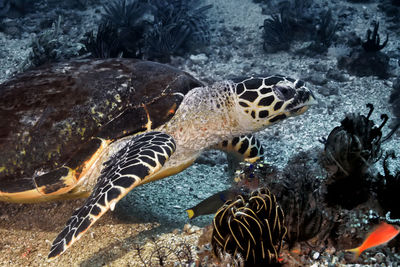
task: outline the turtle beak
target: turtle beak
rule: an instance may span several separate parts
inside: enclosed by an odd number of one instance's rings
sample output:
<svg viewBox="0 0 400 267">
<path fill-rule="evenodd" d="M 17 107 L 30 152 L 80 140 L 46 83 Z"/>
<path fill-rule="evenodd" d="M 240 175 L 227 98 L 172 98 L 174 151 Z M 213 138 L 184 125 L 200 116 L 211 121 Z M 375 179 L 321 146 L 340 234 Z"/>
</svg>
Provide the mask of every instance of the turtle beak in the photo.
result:
<svg viewBox="0 0 400 267">
<path fill-rule="evenodd" d="M 291 103 L 286 107 L 286 111 L 288 111 L 292 116 L 301 114 L 308 110 L 309 106 L 317 104 L 316 98 L 315 97 L 311 90 L 307 89 L 309 88 L 302 87 L 302 88 L 297 89 L 296 94 L 294 95 L 292 103 Z"/>
</svg>

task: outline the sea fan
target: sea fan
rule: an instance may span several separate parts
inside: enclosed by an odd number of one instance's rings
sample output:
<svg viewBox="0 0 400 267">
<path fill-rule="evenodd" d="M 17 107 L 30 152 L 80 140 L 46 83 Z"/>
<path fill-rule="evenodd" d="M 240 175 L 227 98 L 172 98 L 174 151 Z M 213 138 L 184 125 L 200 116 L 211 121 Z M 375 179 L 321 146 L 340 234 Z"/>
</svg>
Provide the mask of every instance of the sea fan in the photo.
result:
<svg viewBox="0 0 400 267">
<path fill-rule="evenodd" d="M 235 258 L 243 258 L 245 266 L 264 266 L 268 264 L 274 264 L 278 263 L 278 258 L 282 245 L 282 241 L 286 234 L 287 230 L 284 224 L 284 215 L 282 210 L 277 203 L 274 195 L 266 188 L 262 188 L 252 192 L 250 195 L 239 195 L 232 201 L 227 201 L 222 208 L 218 210 L 213 220 L 213 228 L 212 240 L 213 252 L 218 257 L 221 253 L 226 253 L 230 254 Z"/>
</svg>

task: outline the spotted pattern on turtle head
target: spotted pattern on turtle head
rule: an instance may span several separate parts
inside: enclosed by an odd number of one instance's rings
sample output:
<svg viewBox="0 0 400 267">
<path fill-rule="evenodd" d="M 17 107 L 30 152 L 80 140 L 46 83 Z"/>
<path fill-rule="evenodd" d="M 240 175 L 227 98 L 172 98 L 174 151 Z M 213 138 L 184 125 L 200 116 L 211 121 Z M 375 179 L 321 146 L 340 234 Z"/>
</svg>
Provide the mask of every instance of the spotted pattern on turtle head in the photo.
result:
<svg viewBox="0 0 400 267">
<path fill-rule="evenodd" d="M 302 104 L 305 103 L 308 98 L 313 97 L 312 93 L 304 87 L 304 82 L 300 80 L 296 80 L 291 78 L 279 75 L 272 76 L 259 78 L 260 77 L 252 77 L 240 79 L 235 79 L 234 84 L 235 91 L 238 96 L 238 105 L 243 109 L 244 113 L 250 115 L 253 120 L 262 121 L 263 126 L 265 126 L 265 120 L 267 120 L 267 124 L 271 124 L 289 117 L 303 113 L 307 109 L 302 109 Z"/>
</svg>

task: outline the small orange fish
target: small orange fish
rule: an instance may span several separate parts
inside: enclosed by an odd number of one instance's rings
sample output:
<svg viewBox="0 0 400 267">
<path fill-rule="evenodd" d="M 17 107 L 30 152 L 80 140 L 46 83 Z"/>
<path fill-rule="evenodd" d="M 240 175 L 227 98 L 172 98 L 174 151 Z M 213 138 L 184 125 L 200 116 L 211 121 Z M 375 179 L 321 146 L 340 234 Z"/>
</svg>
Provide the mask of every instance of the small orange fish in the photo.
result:
<svg viewBox="0 0 400 267">
<path fill-rule="evenodd" d="M 346 251 L 355 253 L 356 258 L 365 250 L 370 248 L 384 244 L 388 242 L 398 235 L 400 231 L 399 227 L 397 226 L 392 225 L 385 222 L 383 222 L 371 232 L 362 244 L 362 245 L 356 248 L 347 250 Z"/>
</svg>

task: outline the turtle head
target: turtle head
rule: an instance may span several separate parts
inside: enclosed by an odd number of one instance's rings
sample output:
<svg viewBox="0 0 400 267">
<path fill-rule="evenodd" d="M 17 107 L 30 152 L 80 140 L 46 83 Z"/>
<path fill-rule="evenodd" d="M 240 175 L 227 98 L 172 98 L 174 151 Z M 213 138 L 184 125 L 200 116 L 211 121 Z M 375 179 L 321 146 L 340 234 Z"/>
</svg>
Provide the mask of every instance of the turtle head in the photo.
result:
<svg viewBox="0 0 400 267">
<path fill-rule="evenodd" d="M 233 80 L 233 88 L 237 97 L 236 114 L 238 114 L 238 121 L 242 128 L 253 131 L 260 130 L 271 124 L 282 120 L 286 118 L 302 114 L 308 109 L 310 105 L 315 103 L 315 98 L 311 91 L 304 86 L 305 82 L 278 75 L 273 75 L 275 76 L 240 79 Z"/>
</svg>

